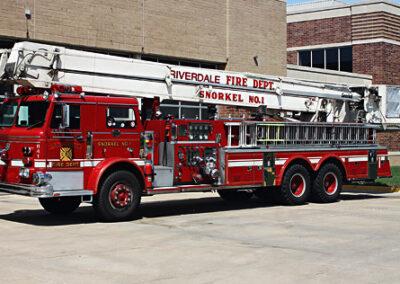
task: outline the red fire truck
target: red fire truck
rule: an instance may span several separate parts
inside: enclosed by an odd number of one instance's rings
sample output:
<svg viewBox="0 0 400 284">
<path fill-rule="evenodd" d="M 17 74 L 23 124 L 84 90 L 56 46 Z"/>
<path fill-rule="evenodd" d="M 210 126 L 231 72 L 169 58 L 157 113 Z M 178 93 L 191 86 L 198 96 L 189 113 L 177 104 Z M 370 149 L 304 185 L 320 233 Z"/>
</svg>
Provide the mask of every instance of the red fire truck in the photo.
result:
<svg viewBox="0 0 400 284">
<path fill-rule="evenodd" d="M 279 198 L 280 202 L 291 205 L 299 205 L 311 200 L 318 202 L 333 202 L 338 200 L 343 183 L 391 176 L 387 150 L 375 143 L 377 127 L 371 124 L 328 120 L 341 118 L 340 111 L 348 104 L 357 113 L 359 94 L 343 90 L 343 86 L 326 87 L 304 82 L 296 83 L 245 74 L 164 65 L 133 60 L 126 61 L 109 56 L 86 53 L 23 42 L 8 54 L 3 75 L 3 83 L 17 88 L 9 92 L 0 108 L 0 190 L 9 193 L 37 197 L 45 210 L 58 214 L 69 213 L 78 208 L 81 202 L 91 202 L 100 219 L 108 221 L 126 220 L 132 218 L 138 210 L 142 196 L 166 193 L 217 191 L 224 200 L 238 202 L 247 200 L 255 196 L 262 199 Z M 219 118 L 214 105 L 221 104 L 254 107 L 254 115 L 245 119 L 241 117 Z M 101 62 L 119 70 L 120 74 L 101 73 Z M 137 74 L 131 75 L 122 67 L 136 67 Z M 97 61 L 96 70 L 87 70 L 92 64 L 95 57 Z M 300 121 L 296 118 L 314 117 L 315 121 Z M 334 107 L 326 108 L 329 103 L 340 110 L 333 116 Z M 268 113 L 270 99 L 274 114 Z M 73 60 L 71 53 L 79 57 L 80 61 Z M 286 115 L 277 115 L 277 108 Z M 161 80 L 155 76 L 162 73 Z M 51 70 L 51 79 L 46 78 Z"/>
</svg>

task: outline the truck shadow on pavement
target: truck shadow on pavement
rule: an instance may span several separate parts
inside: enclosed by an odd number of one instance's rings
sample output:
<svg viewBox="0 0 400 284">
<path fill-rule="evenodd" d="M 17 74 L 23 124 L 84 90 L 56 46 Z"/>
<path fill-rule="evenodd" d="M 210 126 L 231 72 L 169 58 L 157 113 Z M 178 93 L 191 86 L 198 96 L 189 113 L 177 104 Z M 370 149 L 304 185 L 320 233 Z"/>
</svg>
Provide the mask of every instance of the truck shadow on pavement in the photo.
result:
<svg viewBox="0 0 400 284">
<path fill-rule="evenodd" d="M 218 197 L 209 197 L 205 198 L 187 199 L 160 201 L 144 202 L 141 206 L 139 214 L 133 222 L 138 219 L 164 217 L 182 215 L 197 214 L 237 210 L 284 206 L 267 202 L 263 202 L 256 199 L 240 204 L 233 204 L 225 202 Z M 61 226 L 78 224 L 93 223 L 99 222 L 95 215 L 91 206 L 82 206 L 71 214 L 64 216 L 59 216 L 50 214 L 41 209 L 27 210 L 17 210 L 8 214 L 0 215 L 0 220 L 32 225 L 37 226 Z M 349 195 L 351 194 L 341 194 L 341 202 L 353 201 L 367 199 L 376 199 L 385 198 L 384 196 L 380 196 L 365 194 Z M 329 206 L 328 204 L 323 206 Z"/>
</svg>

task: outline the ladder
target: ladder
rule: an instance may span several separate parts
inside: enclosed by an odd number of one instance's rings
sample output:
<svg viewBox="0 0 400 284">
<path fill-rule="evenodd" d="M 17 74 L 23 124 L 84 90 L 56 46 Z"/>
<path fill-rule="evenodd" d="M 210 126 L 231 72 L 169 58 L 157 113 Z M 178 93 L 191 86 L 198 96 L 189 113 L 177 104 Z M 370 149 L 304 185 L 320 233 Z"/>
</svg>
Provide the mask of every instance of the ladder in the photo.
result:
<svg viewBox="0 0 400 284">
<path fill-rule="evenodd" d="M 338 147 L 339 146 L 370 145 L 376 144 L 376 134 L 378 127 L 364 124 L 346 123 L 313 123 L 283 122 L 266 122 L 244 121 L 242 122 L 229 122 L 225 124 L 228 132 L 228 147 L 242 147 L 279 146 L 302 145 L 314 146 L 313 145 Z M 238 142 L 234 144 L 234 135 L 231 133 L 239 133 Z"/>
</svg>

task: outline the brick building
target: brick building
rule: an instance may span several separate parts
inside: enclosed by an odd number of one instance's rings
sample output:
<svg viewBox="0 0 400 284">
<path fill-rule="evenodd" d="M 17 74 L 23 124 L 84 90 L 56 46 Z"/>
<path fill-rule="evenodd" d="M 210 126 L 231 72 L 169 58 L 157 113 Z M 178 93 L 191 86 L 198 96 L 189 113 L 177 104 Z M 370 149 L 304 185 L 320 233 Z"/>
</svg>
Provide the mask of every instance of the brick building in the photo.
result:
<svg viewBox="0 0 400 284">
<path fill-rule="evenodd" d="M 285 20 L 286 10 L 285 1 L 275 0 L 201 0 L 180 0 L 117 0 L 113 1 L 101 0 L 0 0 L 0 47 L 10 47 L 13 42 L 26 39 L 28 31 L 30 40 L 48 43 L 68 45 L 80 48 L 147 59 L 180 64 L 282 75 L 286 75 L 286 24 Z M 32 15 L 28 21 L 25 16 L 26 11 Z M 257 62 L 253 59 L 258 56 Z"/>
<path fill-rule="evenodd" d="M 364 1 L 353 4 L 347 4 L 334 0 L 332 1 L 318 1 L 288 6 L 287 13 L 287 54 L 288 66 L 297 65 L 305 69 L 312 68 L 345 75 L 350 77 L 354 74 L 361 75 L 361 74 L 372 75 L 372 84 L 400 85 L 400 6 L 392 2 L 381 0 Z M 400 151 L 400 133 L 380 133 L 379 138 L 381 143 L 387 145 L 393 150 Z"/>
<path fill-rule="evenodd" d="M 17 41 L 24 40 L 29 36 L 30 40 L 53 44 L 67 45 L 76 48 L 173 64 L 261 73 L 275 75 L 286 75 L 286 4 L 284 0 L 182 0 L 117 0 L 113 1 L 103 0 L 0 0 L 0 48 L 9 48 Z M 235 108 L 224 108 L 219 111 L 221 115 L 231 114 L 239 116 L 241 111 Z"/>
</svg>

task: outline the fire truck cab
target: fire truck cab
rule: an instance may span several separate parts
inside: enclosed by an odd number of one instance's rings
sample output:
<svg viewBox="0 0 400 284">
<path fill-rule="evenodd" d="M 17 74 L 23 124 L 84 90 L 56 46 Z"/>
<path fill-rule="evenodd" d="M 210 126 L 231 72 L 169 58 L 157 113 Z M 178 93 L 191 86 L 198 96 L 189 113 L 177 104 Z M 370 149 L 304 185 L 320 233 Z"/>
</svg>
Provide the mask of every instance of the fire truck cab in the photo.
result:
<svg viewBox="0 0 400 284">
<path fill-rule="evenodd" d="M 375 128 L 359 124 L 295 123 L 280 121 L 272 121 L 259 117 L 250 120 L 238 119 L 215 119 L 212 108 L 207 119 L 179 119 L 167 114 L 161 115 L 157 100 L 142 99 L 141 110 L 137 98 L 85 94 L 80 86 L 69 86 L 56 84 L 47 89 L 22 86 L 17 89 L 18 96 L 8 97 L 0 107 L 0 191 L 36 197 L 48 212 L 60 214 L 72 212 L 83 202 L 91 202 L 101 220 L 112 221 L 131 219 L 137 211 L 142 196 L 166 193 L 196 191 L 217 191 L 224 200 L 237 202 L 247 200 L 255 196 L 262 199 L 278 199 L 284 203 L 295 205 L 303 204 L 310 200 L 321 202 L 333 202 L 338 199 L 343 183 L 355 180 L 370 180 L 391 175 L 386 149 L 375 144 Z"/>
</svg>

